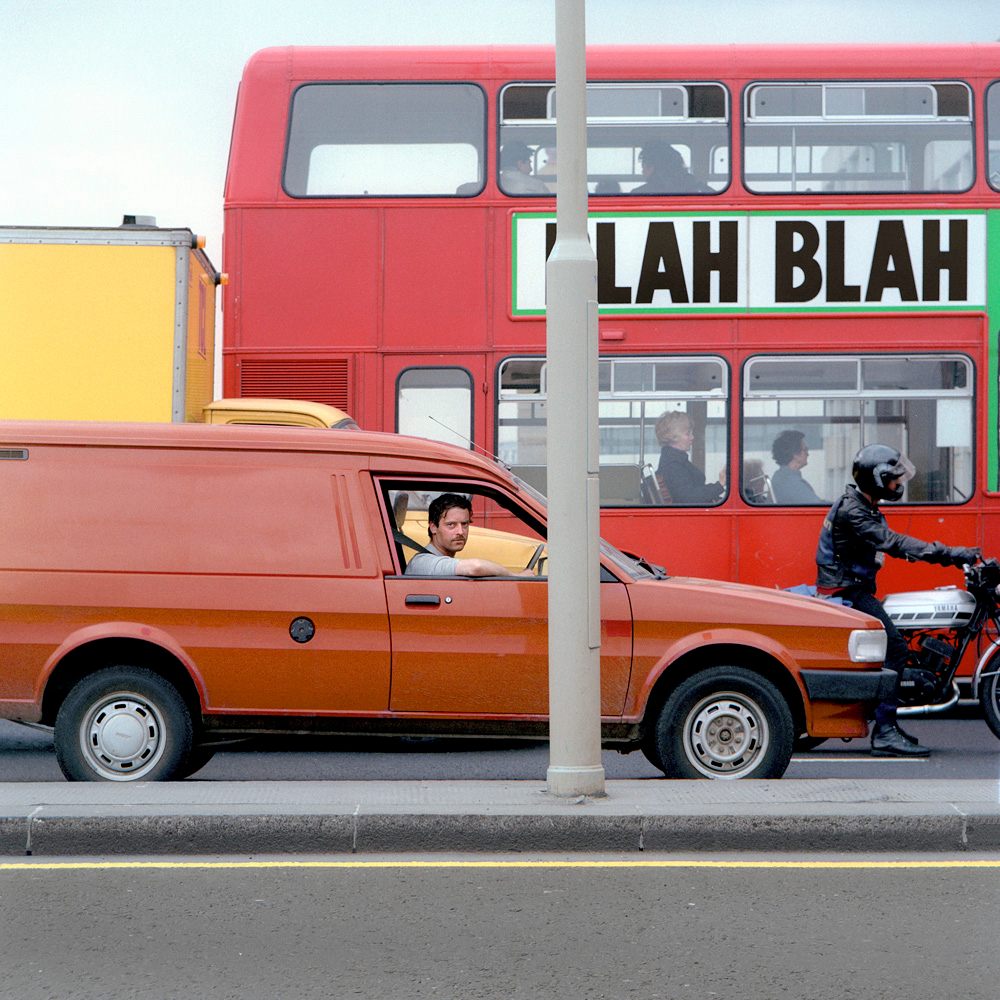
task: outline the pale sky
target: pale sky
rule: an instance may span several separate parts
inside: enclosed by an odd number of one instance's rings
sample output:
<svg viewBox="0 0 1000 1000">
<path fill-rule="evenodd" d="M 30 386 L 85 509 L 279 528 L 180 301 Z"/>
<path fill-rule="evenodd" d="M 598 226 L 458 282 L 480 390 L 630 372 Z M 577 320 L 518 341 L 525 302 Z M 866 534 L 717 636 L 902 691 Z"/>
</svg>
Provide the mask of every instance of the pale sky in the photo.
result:
<svg viewBox="0 0 1000 1000">
<path fill-rule="evenodd" d="M 0 225 L 118 225 L 124 213 L 154 215 L 159 225 L 186 227 L 208 237 L 207 254 L 221 268 L 222 195 L 234 101 L 243 64 L 260 47 L 290 44 L 373 44 L 551 43 L 554 39 L 554 0 L 267 0 L 0 0 L 0 136 Z M 587 0 L 588 43 L 736 43 L 741 41 L 974 42 L 1000 39 L 1000 4 L 995 0 L 645 0 Z"/>
</svg>

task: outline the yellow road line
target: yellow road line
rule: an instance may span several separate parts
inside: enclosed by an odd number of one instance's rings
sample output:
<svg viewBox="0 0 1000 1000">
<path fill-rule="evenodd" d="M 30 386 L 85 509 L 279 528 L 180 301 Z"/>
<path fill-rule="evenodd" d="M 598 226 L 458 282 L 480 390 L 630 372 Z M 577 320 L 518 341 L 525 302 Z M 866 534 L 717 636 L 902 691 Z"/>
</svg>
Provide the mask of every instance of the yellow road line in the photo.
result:
<svg viewBox="0 0 1000 1000">
<path fill-rule="evenodd" d="M 404 861 L 182 861 L 136 861 L 46 862 L 42 861 L 0 862 L 0 871 L 89 870 L 155 870 L 340 869 L 713 869 L 809 869 L 813 870 L 878 869 L 1000 869 L 1000 859 L 956 859 L 952 860 L 786 861 L 664 860 L 581 860 L 454 861 L 436 860 Z"/>
</svg>

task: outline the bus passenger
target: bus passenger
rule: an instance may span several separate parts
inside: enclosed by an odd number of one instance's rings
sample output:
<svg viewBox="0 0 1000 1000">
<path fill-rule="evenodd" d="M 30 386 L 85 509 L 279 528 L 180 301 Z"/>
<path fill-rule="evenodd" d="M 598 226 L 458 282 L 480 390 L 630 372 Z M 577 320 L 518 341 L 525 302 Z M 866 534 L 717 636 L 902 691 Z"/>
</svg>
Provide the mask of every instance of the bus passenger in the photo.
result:
<svg viewBox="0 0 1000 1000">
<path fill-rule="evenodd" d="M 662 447 L 657 473 L 673 503 L 684 504 L 714 504 L 720 500 L 725 489 L 725 469 L 720 472 L 718 481 L 710 484 L 706 482 L 704 474 L 689 459 L 687 454 L 693 445 L 694 435 L 690 419 L 684 411 L 668 411 L 659 418 L 655 427 L 656 438 Z"/>
<path fill-rule="evenodd" d="M 500 158 L 501 171 L 500 176 L 501 187 L 507 194 L 550 194 L 549 188 L 543 181 L 531 174 L 532 166 L 532 155 L 528 145 L 519 141 L 513 141 L 505 144 L 501 149 Z"/>
<path fill-rule="evenodd" d="M 772 456 L 779 467 L 770 479 L 775 502 L 779 504 L 796 505 L 816 504 L 826 502 L 815 493 L 813 488 L 803 477 L 801 471 L 808 463 L 809 452 L 803 432 L 790 429 L 778 434 L 772 445 Z"/>
<path fill-rule="evenodd" d="M 460 559 L 456 556 L 465 546 L 468 539 L 472 509 L 471 501 L 463 495 L 445 492 L 434 499 L 428 508 L 428 532 L 430 539 L 425 551 L 417 554 L 410 559 L 405 570 L 406 574 L 426 576 L 508 577 L 517 575 L 534 576 L 534 572 L 526 571 L 516 574 L 504 566 L 489 560 L 470 558 Z"/>
<path fill-rule="evenodd" d="M 882 501 L 898 501 L 903 496 L 903 484 L 915 473 L 912 465 L 894 448 L 879 443 L 863 447 L 854 458 L 852 473 L 854 481 L 834 503 L 823 521 L 816 553 L 818 594 L 839 596 L 859 611 L 881 620 L 888 636 L 885 667 L 897 673 L 896 689 L 875 709 L 875 722 L 871 736 L 872 756 L 905 757 L 927 757 L 930 751 L 898 726 L 899 684 L 908 656 L 908 647 L 876 595 L 876 577 L 885 555 L 942 565 L 959 565 L 978 562 L 982 552 L 977 548 L 949 547 L 938 541 L 928 542 L 891 531 L 878 505 Z"/>
<path fill-rule="evenodd" d="M 630 191 L 630 194 L 650 194 L 711 193 L 711 189 L 692 176 L 685 165 L 682 155 L 671 145 L 661 140 L 651 140 L 640 150 L 639 161 L 645 182 Z"/>
<path fill-rule="evenodd" d="M 745 459 L 743 463 L 743 489 L 746 500 L 752 504 L 769 504 L 774 502 L 772 489 L 768 478 L 764 471 L 763 461 L 756 459 Z"/>
<path fill-rule="evenodd" d="M 546 147 L 542 150 L 546 158 L 545 162 L 537 169 L 536 176 L 543 178 L 549 191 L 554 193 L 557 188 L 557 151 L 555 147 Z"/>
</svg>

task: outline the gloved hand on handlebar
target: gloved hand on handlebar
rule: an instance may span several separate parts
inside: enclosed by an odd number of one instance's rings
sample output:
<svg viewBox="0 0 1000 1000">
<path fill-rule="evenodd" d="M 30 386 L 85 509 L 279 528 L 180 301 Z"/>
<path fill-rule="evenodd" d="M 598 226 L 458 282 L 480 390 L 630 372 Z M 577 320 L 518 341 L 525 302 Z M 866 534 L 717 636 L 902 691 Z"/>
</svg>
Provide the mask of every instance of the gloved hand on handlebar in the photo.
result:
<svg viewBox="0 0 1000 1000">
<path fill-rule="evenodd" d="M 965 564 L 974 564 L 982 559 L 982 550 L 977 547 L 952 547 L 949 551 L 949 555 L 954 564 L 958 566 Z"/>
</svg>

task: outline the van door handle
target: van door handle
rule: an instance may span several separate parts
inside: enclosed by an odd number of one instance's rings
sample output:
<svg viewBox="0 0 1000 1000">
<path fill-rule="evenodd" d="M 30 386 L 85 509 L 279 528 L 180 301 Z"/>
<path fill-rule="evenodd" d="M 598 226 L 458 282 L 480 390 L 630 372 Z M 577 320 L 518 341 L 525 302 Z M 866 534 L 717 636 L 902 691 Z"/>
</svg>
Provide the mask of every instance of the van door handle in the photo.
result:
<svg viewBox="0 0 1000 1000">
<path fill-rule="evenodd" d="M 416 594 L 411 594 L 406 596 L 405 601 L 406 606 L 439 606 L 441 602 L 440 597 L 436 595 Z"/>
</svg>

